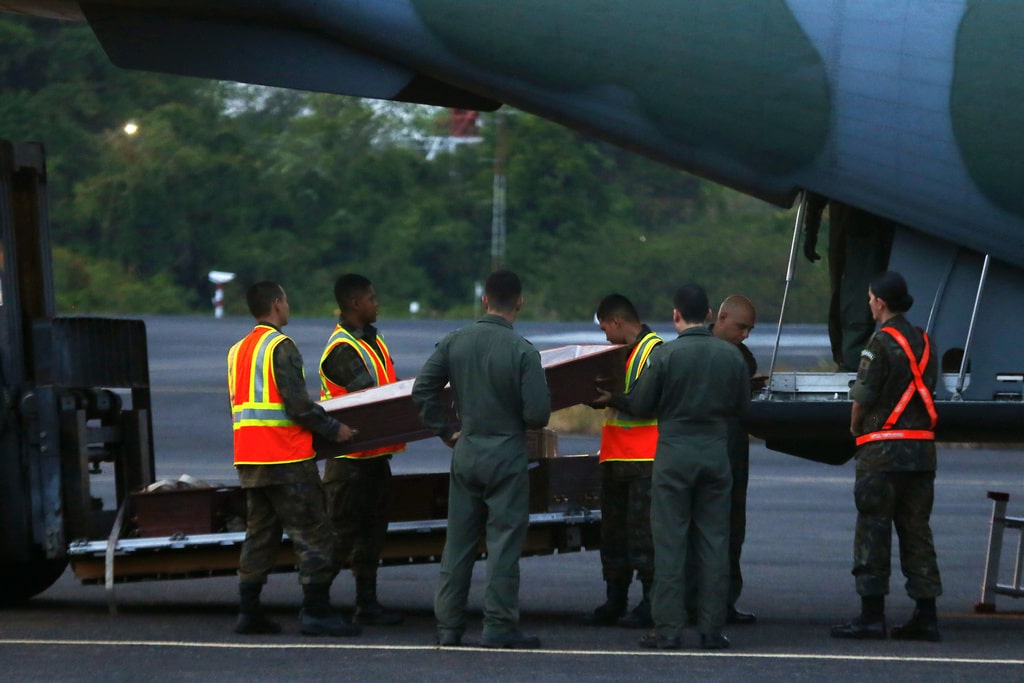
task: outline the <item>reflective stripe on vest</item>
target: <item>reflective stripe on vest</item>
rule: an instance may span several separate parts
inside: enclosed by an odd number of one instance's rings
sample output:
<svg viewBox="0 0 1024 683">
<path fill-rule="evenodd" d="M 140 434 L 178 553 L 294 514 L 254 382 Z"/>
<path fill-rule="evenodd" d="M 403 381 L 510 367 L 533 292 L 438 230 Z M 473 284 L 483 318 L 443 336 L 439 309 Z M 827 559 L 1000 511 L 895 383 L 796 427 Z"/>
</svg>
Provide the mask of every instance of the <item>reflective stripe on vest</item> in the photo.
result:
<svg viewBox="0 0 1024 683">
<path fill-rule="evenodd" d="M 599 461 L 648 461 L 653 460 L 658 438 L 657 420 L 645 418 L 637 418 L 612 408 L 606 408 L 601 440 Z M 646 365 L 651 352 L 663 340 L 653 332 L 649 332 L 637 342 L 626 363 L 625 374 L 625 391 L 627 392 L 638 378 Z"/>
<path fill-rule="evenodd" d="M 924 346 L 921 360 L 918 362 L 905 336 L 893 327 L 882 327 L 880 332 L 886 332 L 893 338 L 906 354 L 912 374 L 912 379 L 893 410 L 880 430 L 860 435 L 856 440 L 856 446 L 879 441 L 908 439 L 917 440 L 934 440 L 934 428 L 937 422 L 937 414 L 932 396 L 924 382 L 923 375 L 930 358 L 930 342 L 926 333 L 922 332 Z M 930 429 L 925 430 L 915 429 L 892 429 L 915 394 L 920 397 L 925 406 L 930 418 Z"/>
<path fill-rule="evenodd" d="M 339 323 L 330 336 L 320 360 L 319 371 L 321 387 L 321 401 L 349 393 L 346 388 L 331 381 L 323 372 L 323 363 L 334 349 L 341 344 L 346 344 L 357 352 L 367 371 L 374 380 L 376 386 L 381 386 L 395 382 L 397 378 L 390 352 L 379 332 L 376 337 L 381 355 L 367 342 L 352 335 Z M 359 452 L 349 453 L 337 457 L 350 459 L 375 457 L 405 451 L 405 444 L 399 443 Z"/>
<path fill-rule="evenodd" d="M 260 324 L 246 337 L 231 347 L 228 356 L 228 386 L 232 412 L 235 465 L 267 465 L 306 461 L 315 457 L 312 444 L 312 434 L 294 422 L 287 414 L 277 386 L 273 365 L 274 348 L 289 337 L 270 326 Z"/>
</svg>

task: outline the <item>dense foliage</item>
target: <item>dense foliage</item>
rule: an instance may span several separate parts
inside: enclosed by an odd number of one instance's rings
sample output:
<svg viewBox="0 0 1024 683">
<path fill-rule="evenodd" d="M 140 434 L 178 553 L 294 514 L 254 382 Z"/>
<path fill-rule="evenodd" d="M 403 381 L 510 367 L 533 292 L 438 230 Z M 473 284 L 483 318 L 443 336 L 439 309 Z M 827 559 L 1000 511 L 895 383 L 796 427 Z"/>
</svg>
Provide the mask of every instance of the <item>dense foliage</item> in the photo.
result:
<svg viewBox="0 0 1024 683">
<path fill-rule="evenodd" d="M 243 313 L 240 292 L 255 279 L 278 279 L 286 285 L 296 315 L 322 315 L 334 309 L 330 287 L 337 274 L 354 269 L 374 280 L 388 316 L 404 315 L 414 299 L 426 314 L 468 316 L 473 312 L 474 287 L 491 269 L 492 195 L 495 149 L 507 149 L 507 265 L 521 274 L 527 287 L 527 316 L 551 319 L 587 319 L 602 295 L 617 290 L 635 299 L 644 317 L 667 318 L 673 288 L 690 279 L 704 284 L 716 299 L 737 291 L 752 296 L 765 316 L 777 316 L 791 239 L 793 212 L 783 211 L 540 119 L 514 111 L 482 116 L 483 142 L 426 160 L 423 140 L 437 133 L 446 110 L 125 71 L 112 67 L 86 26 L 0 17 L 0 138 L 46 141 L 58 303 L 61 312 L 164 312 L 209 311 L 212 288 L 205 275 L 213 268 L 238 273 L 227 298 L 229 312 Z M 786 319 L 821 322 L 825 316 L 825 266 L 800 264 Z M 129 119 L 140 127 L 131 137 L 121 129 Z"/>
</svg>

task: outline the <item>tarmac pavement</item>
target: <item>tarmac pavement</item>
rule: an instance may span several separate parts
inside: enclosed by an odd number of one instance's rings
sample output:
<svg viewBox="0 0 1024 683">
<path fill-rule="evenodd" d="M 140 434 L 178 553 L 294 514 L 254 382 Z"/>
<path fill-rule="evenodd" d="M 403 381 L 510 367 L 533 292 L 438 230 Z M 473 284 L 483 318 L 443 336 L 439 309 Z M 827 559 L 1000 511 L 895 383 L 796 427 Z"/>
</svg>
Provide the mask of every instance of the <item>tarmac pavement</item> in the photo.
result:
<svg viewBox="0 0 1024 683">
<path fill-rule="evenodd" d="M 102 586 L 81 586 L 68 571 L 54 586 L 26 605 L 0 611 L 0 681 L 277 681 L 281 680 L 386 681 L 733 681 L 1024 681 L 1024 602 L 999 596 L 996 615 L 976 615 L 972 609 L 980 596 L 991 511 L 988 489 L 1010 493 L 1010 515 L 1024 516 L 1024 454 L 1018 449 L 940 447 L 933 526 L 945 593 L 938 601 L 943 643 L 839 641 L 828 637 L 829 626 L 855 615 L 859 605 L 850 571 L 854 521 L 853 466 L 831 467 L 772 452 L 752 443 L 747 539 L 743 556 L 745 587 L 738 606 L 759 616 L 757 624 L 726 628 L 733 648 L 713 654 L 697 649 L 697 633 L 686 630 L 680 651 L 644 651 L 637 647 L 640 631 L 580 626 L 581 617 L 604 599 L 596 551 L 523 559 L 520 601 L 523 631 L 541 637 L 544 649 L 531 652 L 478 649 L 484 566 L 478 564 L 470 597 L 470 624 L 463 649 L 435 647 L 432 599 L 438 566 L 416 565 L 381 568 L 379 592 L 382 603 L 407 615 L 402 626 L 366 628 L 361 638 L 312 638 L 299 635 L 297 620 L 300 593 L 295 574 L 272 575 L 263 598 L 271 613 L 285 625 L 282 635 L 242 637 L 232 632 L 237 606 L 237 583 L 233 577 L 117 585 L 118 616 L 109 616 Z M 230 460 L 230 430 L 223 370 L 225 348 L 248 330 L 242 322 L 166 318 L 150 322 L 150 350 L 158 475 L 172 477 L 184 472 L 212 481 L 234 483 Z M 447 470 L 447 450 L 436 440 L 416 443 L 394 460 L 395 472 Z M 911 610 L 896 559 L 888 608 L 889 623 L 900 623 Z M 337 578 L 331 594 L 336 606 L 350 609 L 355 588 L 351 576 Z M 596 438 L 560 436 L 560 452 L 586 452 L 596 447 Z M 319 325 L 310 325 L 307 343 L 295 335 L 310 361 Z M 400 375 L 412 376 L 423 350 L 401 362 Z M 1009 582 L 1014 557 L 1004 557 L 1000 581 Z M 1003 555 L 1014 556 L 1015 538 L 1007 534 Z M 393 334 L 388 340 L 396 354 L 403 344 Z M 639 585 L 633 586 L 632 604 L 639 600 Z"/>
</svg>

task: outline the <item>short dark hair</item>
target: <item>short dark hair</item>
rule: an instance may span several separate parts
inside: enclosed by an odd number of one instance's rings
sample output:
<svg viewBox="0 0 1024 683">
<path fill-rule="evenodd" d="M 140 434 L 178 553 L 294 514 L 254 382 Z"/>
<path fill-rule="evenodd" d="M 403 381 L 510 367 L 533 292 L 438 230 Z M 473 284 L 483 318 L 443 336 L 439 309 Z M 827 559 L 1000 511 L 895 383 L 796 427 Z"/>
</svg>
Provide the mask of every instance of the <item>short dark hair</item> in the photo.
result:
<svg viewBox="0 0 1024 683">
<path fill-rule="evenodd" d="M 628 298 L 621 294 L 613 293 L 603 298 L 597 309 L 596 314 L 599 321 L 605 321 L 617 317 L 627 322 L 639 322 L 639 316 L 633 304 Z"/>
<path fill-rule="evenodd" d="M 902 275 L 894 271 L 887 271 L 877 275 L 870 281 L 869 288 L 876 298 L 882 299 L 893 313 L 902 313 L 908 311 L 912 306 L 915 299 L 909 294 L 907 284 Z"/>
<path fill-rule="evenodd" d="M 522 284 L 520 278 L 513 272 L 509 270 L 499 270 L 490 274 L 485 283 L 485 293 L 488 299 L 488 307 L 498 311 L 506 312 L 514 310 L 522 293 Z"/>
<path fill-rule="evenodd" d="M 696 323 L 705 321 L 709 310 L 709 300 L 706 290 L 697 284 L 691 283 L 679 288 L 674 295 L 673 302 L 675 308 L 680 314 L 686 323 Z"/>
<path fill-rule="evenodd" d="M 334 295 L 340 310 L 345 311 L 348 303 L 353 299 L 369 290 L 372 285 L 371 281 L 367 278 L 361 275 L 353 273 L 348 273 L 338 277 L 334 286 Z"/>
<path fill-rule="evenodd" d="M 272 281 L 262 281 L 256 283 L 249 287 L 246 294 L 246 299 L 249 311 L 257 319 L 262 317 L 270 313 L 273 303 L 283 297 L 284 291 L 282 287 L 279 283 Z"/>
</svg>

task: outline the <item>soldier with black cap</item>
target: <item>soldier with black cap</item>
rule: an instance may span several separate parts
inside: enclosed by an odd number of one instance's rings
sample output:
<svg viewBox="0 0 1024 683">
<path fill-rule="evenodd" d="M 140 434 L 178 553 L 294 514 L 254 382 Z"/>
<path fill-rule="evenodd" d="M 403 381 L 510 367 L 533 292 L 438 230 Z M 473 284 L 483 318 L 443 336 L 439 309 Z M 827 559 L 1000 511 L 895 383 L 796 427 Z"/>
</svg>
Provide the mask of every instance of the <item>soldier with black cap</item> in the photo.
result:
<svg viewBox="0 0 1024 683">
<path fill-rule="evenodd" d="M 941 592 L 941 583 L 929 520 L 933 504 L 936 463 L 934 436 L 936 417 L 933 394 L 937 376 L 937 353 L 926 334 L 909 323 L 903 315 L 914 303 L 901 274 L 886 271 L 872 279 L 867 297 L 874 319 L 882 325 L 862 353 L 857 379 L 850 393 L 853 400 L 850 431 L 857 441 L 857 465 L 854 495 L 858 513 L 855 536 L 853 573 L 862 602 L 861 614 L 848 623 L 832 627 L 831 635 L 836 638 L 879 639 L 887 638 L 884 603 L 889 586 L 892 527 L 899 537 L 901 566 L 909 596 L 917 602 L 911 620 L 893 628 L 890 635 L 893 639 L 939 641 L 935 599 Z"/>
</svg>

